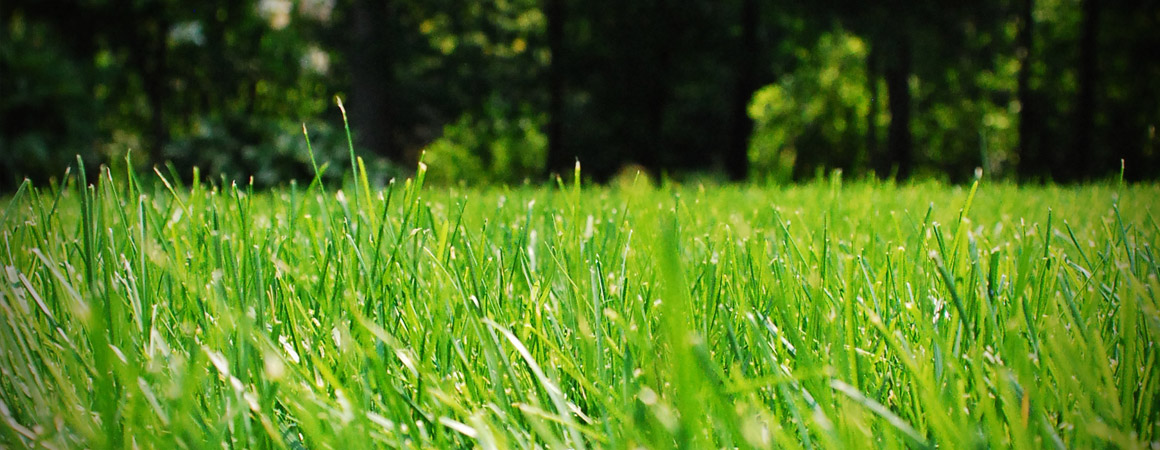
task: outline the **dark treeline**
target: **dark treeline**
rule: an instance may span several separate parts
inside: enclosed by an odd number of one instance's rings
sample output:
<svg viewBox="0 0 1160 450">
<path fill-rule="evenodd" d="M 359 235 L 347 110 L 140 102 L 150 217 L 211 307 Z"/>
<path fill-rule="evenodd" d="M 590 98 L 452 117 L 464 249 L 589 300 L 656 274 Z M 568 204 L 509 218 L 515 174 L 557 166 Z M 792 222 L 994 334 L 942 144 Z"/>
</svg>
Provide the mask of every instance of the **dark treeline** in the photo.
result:
<svg viewBox="0 0 1160 450">
<path fill-rule="evenodd" d="M 167 162 L 178 176 L 189 177 L 195 165 L 207 176 L 254 180 L 264 186 L 314 174 L 301 129 L 305 123 L 319 164 L 332 163 L 327 177 L 341 176 L 347 144 L 335 97 L 346 103 L 357 149 L 379 174 L 413 166 L 423 152 L 435 179 L 472 182 L 513 182 L 569 172 L 578 158 L 588 176 L 604 181 L 630 167 L 677 176 L 707 174 L 725 179 L 801 180 L 836 169 L 858 176 L 967 180 L 980 168 L 990 176 L 1031 181 L 1084 181 L 1115 175 L 1125 160 L 1128 179 L 1155 179 L 1160 173 L 1156 130 L 1160 115 L 1160 1 L 1097 0 L 885 1 L 772 2 L 755 0 L 206 0 L 5 0 L 0 6 L 0 186 L 9 189 L 25 177 L 41 180 L 59 176 L 78 153 L 92 164 L 124 165 L 126 150 L 138 170 Z"/>
</svg>

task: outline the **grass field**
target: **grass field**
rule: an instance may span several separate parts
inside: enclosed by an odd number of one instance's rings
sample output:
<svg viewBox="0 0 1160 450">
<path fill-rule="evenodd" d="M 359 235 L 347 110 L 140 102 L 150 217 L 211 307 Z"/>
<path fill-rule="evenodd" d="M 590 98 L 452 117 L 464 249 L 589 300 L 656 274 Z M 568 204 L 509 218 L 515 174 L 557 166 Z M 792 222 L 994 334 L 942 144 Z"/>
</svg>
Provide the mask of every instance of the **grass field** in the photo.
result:
<svg viewBox="0 0 1160 450">
<path fill-rule="evenodd" d="M 178 185 L 157 176 L 143 184 L 131 174 L 104 172 L 100 180 L 72 179 L 60 186 L 26 187 L 1 203 L 0 259 L 5 271 L 0 293 L 0 445 L 5 447 L 186 448 L 933 448 L 1157 448 L 1160 437 L 1160 302 L 1160 230 L 1152 212 L 1160 186 L 1106 184 L 1077 187 L 1021 187 L 983 182 L 975 189 L 931 184 L 843 183 L 838 179 L 794 187 L 728 186 L 555 186 L 470 189 L 422 188 L 423 169 L 414 179 L 373 189 L 362 172 L 343 192 L 312 185 L 259 193 L 239 186 Z"/>
</svg>

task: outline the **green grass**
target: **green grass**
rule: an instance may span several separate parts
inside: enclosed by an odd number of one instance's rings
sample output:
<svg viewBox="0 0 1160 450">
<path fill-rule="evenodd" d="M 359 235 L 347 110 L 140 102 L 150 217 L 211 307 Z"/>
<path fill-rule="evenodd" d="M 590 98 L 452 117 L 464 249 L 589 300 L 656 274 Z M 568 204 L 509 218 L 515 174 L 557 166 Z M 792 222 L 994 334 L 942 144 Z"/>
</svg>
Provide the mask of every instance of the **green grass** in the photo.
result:
<svg viewBox="0 0 1160 450">
<path fill-rule="evenodd" d="M 983 182 L 977 190 L 939 185 L 822 182 L 796 187 L 723 186 L 603 187 L 422 188 L 423 169 L 416 179 L 372 189 L 363 172 L 342 192 L 311 185 L 258 193 L 244 187 L 140 183 L 133 175 L 104 172 L 99 180 L 68 178 L 61 186 L 30 187 L 1 203 L 0 446 L 185 448 L 800 448 L 1155 447 L 1160 437 L 1158 280 L 1160 232 L 1151 212 L 1159 186 L 1021 187 Z"/>
</svg>

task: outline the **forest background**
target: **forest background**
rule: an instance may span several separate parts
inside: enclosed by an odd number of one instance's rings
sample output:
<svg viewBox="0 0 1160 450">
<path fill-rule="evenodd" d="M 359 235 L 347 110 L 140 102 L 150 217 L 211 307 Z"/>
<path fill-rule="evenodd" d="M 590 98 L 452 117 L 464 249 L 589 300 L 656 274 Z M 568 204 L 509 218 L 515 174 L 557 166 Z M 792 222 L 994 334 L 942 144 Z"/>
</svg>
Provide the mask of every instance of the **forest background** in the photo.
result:
<svg viewBox="0 0 1160 450">
<path fill-rule="evenodd" d="M 336 96 L 345 102 L 357 150 L 380 181 L 411 170 L 422 153 L 432 181 L 475 184 L 546 180 L 553 173 L 570 174 L 577 159 L 594 181 L 606 181 L 631 168 L 664 177 L 792 182 L 839 170 L 848 176 L 905 179 L 916 177 L 962 182 L 979 172 L 1000 180 L 1072 182 L 1106 178 L 1121 171 L 1128 180 L 1155 179 L 1160 172 L 1156 130 L 1160 114 L 1160 2 L 1117 0 L 884 1 L 775 2 L 754 0 L 210 0 L 4 0 L 0 12 L 0 189 L 14 189 L 25 176 L 38 182 L 59 177 L 79 153 L 93 167 L 130 163 L 142 170 L 159 164 L 175 176 L 238 179 L 268 187 L 314 176 L 302 128 L 306 125 L 318 164 L 333 163 L 323 178 L 338 181 L 348 149 Z"/>
</svg>

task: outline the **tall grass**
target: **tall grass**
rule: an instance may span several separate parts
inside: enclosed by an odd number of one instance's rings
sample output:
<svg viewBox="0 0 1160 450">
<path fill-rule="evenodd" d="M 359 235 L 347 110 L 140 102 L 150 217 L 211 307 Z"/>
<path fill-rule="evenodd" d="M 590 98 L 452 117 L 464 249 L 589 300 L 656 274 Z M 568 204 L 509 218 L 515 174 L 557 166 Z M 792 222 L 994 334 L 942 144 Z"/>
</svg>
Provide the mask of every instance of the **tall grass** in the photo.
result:
<svg viewBox="0 0 1160 450">
<path fill-rule="evenodd" d="M 182 448 L 773 448 L 1156 447 L 1160 436 L 1158 393 L 1158 226 L 1151 212 L 1160 187 L 1142 186 L 1026 187 L 984 183 L 976 188 L 829 181 L 796 187 L 723 186 L 595 187 L 561 183 L 553 187 L 423 188 L 423 166 L 414 178 L 374 190 L 361 169 L 344 191 L 327 190 L 317 183 L 258 193 L 245 186 L 139 181 L 134 174 L 102 172 L 99 181 L 70 176 L 59 185 L 27 186 L 0 205 L 0 257 L 4 270 L 0 291 L 0 444 L 7 447 Z"/>
</svg>

